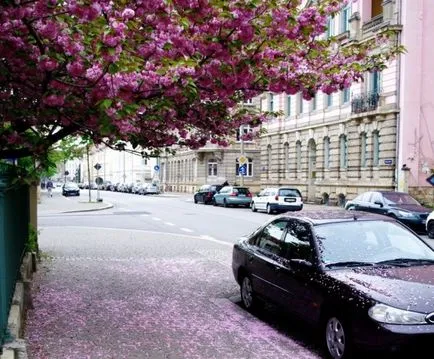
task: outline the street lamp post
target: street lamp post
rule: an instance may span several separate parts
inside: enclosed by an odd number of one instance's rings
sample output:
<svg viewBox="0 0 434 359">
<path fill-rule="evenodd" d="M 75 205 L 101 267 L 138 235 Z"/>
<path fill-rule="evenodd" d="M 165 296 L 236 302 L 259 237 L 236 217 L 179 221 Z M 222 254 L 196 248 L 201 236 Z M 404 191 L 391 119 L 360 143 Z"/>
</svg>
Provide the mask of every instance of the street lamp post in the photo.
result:
<svg viewBox="0 0 434 359">
<path fill-rule="evenodd" d="M 240 128 L 240 150 L 241 154 L 240 158 L 246 157 L 244 155 L 244 142 L 243 138 L 244 132 L 244 125 L 241 125 Z M 240 179 L 240 185 L 243 186 L 244 186 L 244 176 L 242 171 L 239 171 Z M 239 170 L 243 164 L 242 164 L 240 160 L 239 161 L 239 168 L 238 166 Z"/>
</svg>

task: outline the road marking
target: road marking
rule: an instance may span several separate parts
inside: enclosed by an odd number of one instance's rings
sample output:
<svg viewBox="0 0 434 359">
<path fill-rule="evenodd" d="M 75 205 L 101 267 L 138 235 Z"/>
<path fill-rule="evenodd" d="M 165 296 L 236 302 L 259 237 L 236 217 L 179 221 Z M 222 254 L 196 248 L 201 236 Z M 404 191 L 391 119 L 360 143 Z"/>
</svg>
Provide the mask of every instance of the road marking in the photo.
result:
<svg viewBox="0 0 434 359">
<path fill-rule="evenodd" d="M 148 214 L 142 214 L 139 216 L 143 217 L 147 217 L 150 215 Z"/>
<path fill-rule="evenodd" d="M 206 235 L 201 235 L 200 238 L 205 240 L 221 244 L 231 246 L 232 248 L 233 244 L 233 243 L 223 241 L 216 239 L 213 237 Z"/>
<path fill-rule="evenodd" d="M 188 228 L 180 228 L 181 230 L 187 232 L 191 233 L 194 232 L 194 231 Z"/>
<path fill-rule="evenodd" d="M 166 225 L 170 226 L 174 226 L 176 225 L 170 222 L 164 222 Z"/>
<path fill-rule="evenodd" d="M 118 228 L 104 227 L 76 226 L 41 226 L 37 229 L 42 230 L 57 229 L 63 229 L 68 228 L 77 231 L 77 229 L 93 230 L 100 231 L 104 230 L 109 231 L 120 231 L 134 233 L 153 234 L 161 236 L 162 235 L 176 237 L 194 239 L 199 240 L 205 240 L 217 243 L 223 245 L 232 247 L 234 243 L 218 240 L 206 235 L 198 236 L 169 232 L 162 232 L 145 230 L 135 229 Z"/>
<path fill-rule="evenodd" d="M 156 221 L 160 221 L 163 219 L 156 217 L 151 218 Z"/>
<path fill-rule="evenodd" d="M 130 210 L 125 208 L 119 207 L 121 208 L 117 208 L 117 210 L 124 211 L 128 211 Z"/>
</svg>

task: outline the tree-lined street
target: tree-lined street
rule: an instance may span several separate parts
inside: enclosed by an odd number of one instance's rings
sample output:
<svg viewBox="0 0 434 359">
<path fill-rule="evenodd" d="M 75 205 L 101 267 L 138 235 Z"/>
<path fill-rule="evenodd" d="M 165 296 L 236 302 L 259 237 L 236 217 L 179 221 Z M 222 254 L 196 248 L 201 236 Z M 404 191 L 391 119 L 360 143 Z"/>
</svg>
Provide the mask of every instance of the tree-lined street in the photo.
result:
<svg viewBox="0 0 434 359">
<path fill-rule="evenodd" d="M 295 358 L 324 358 L 316 339 L 314 331 L 293 318 L 282 316 L 272 305 L 253 315 L 241 308 L 238 286 L 234 280 L 231 268 L 232 244 L 242 235 L 248 233 L 272 216 L 253 212 L 243 208 L 224 208 L 194 204 L 190 195 L 164 194 L 156 196 L 137 196 L 129 194 L 103 192 L 104 201 L 113 203 L 113 208 L 102 211 L 70 213 L 58 213 L 71 207 L 76 198 L 64 198 L 55 192 L 53 198 L 41 197 L 44 208 L 39 217 L 40 245 L 44 259 L 34 281 L 34 310 L 29 312 L 27 328 L 28 350 L 31 359 L 50 358 Z M 50 200 L 58 212 L 49 211 Z"/>
</svg>

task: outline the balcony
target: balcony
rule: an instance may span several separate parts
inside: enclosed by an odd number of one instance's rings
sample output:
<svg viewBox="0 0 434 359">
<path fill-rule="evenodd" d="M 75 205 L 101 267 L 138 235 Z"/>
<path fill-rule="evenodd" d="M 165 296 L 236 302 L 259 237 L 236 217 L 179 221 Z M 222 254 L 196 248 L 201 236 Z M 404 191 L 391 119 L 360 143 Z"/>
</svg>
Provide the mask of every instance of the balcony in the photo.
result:
<svg viewBox="0 0 434 359">
<path fill-rule="evenodd" d="M 379 102 L 380 96 L 378 92 L 368 92 L 368 93 L 353 97 L 352 101 L 351 102 L 351 109 L 353 114 L 361 113 L 376 110 L 379 104 Z"/>
<path fill-rule="evenodd" d="M 366 32 L 374 31 L 383 24 L 383 14 L 379 14 L 363 24 L 362 29 L 363 33 L 368 33 Z"/>
</svg>

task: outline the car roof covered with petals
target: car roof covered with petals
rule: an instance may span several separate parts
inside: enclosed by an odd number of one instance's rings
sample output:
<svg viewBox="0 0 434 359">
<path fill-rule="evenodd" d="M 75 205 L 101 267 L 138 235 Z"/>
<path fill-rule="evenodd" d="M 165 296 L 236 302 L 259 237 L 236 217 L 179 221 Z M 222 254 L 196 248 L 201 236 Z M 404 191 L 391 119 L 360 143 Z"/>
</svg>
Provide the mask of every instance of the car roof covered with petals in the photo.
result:
<svg viewBox="0 0 434 359">
<path fill-rule="evenodd" d="M 392 221 L 394 220 L 386 216 L 382 215 L 359 211 L 348 211 L 343 209 L 329 208 L 331 209 L 311 210 L 306 210 L 295 212 L 287 212 L 275 217 L 280 218 L 296 218 L 304 220 L 311 223 L 312 225 L 316 225 L 328 223 L 349 222 L 357 220 L 379 220 Z"/>
</svg>

